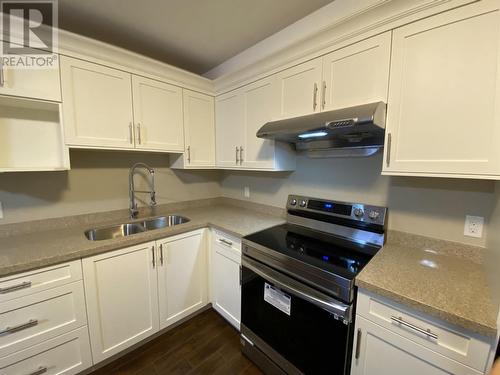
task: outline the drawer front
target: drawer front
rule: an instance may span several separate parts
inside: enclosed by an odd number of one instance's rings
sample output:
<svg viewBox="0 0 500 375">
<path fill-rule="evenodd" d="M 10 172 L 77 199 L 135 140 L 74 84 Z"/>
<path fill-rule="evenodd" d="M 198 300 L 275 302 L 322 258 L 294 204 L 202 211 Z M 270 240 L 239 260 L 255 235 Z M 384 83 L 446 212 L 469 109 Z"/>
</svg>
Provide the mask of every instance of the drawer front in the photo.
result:
<svg viewBox="0 0 500 375">
<path fill-rule="evenodd" d="M 241 239 L 215 229 L 214 234 L 215 243 L 223 248 L 227 249 L 231 249 L 233 253 L 235 252 L 241 255 Z"/>
<path fill-rule="evenodd" d="M 82 275 L 81 260 L 75 261 L 45 268 L 31 271 L 6 277 L 0 279 L 0 303 L 13 299 L 25 296 L 82 279 Z"/>
<path fill-rule="evenodd" d="M 87 327 L 85 326 L 47 341 L 43 343 L 18 352 L 5 358 L 0 360 L 0 373 L 3 375 L 33 375 L 37 374 L 44 375 L 70 375 L 77 374 L 93 365 L 90 352 L 90 346 Z"/>
<path fill-rule="evenodd" d="M 383 298 L 361 290 L 358 294 L 357 314 L 385 328 L 449 358 L 483 372 L 487 363 L 491 344 L 489 339 L 431 317 Z"/>
<path fill-rule="evenodd" d="M 0 304 L 0 358 L 39 343 L 87 324 L 82 280 L 56 288 L 53 288 L 42 292 L 6 302 Z"/>
</svg>

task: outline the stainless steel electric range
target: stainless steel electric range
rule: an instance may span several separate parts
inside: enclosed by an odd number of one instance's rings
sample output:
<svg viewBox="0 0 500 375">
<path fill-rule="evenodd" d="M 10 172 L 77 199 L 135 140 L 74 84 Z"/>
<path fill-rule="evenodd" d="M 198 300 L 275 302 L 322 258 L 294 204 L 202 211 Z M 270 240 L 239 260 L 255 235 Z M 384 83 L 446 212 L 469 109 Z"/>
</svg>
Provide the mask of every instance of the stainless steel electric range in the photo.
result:
<svg viewBox="0 0 500 375">
<path fill-rule="evenodd" d="M 243 353 L 253 361 L 267 374 L 329 374 L 340 375 L 349 373 L 353 336 L 356 293 L 354 278 L 384 244 L 386 231 L 387 209 L 383 207 L 290 195 L 287 202 L 287 223 L 252 234 L 242 239 L 242 295 L 241 340 Z"/>
</svg>

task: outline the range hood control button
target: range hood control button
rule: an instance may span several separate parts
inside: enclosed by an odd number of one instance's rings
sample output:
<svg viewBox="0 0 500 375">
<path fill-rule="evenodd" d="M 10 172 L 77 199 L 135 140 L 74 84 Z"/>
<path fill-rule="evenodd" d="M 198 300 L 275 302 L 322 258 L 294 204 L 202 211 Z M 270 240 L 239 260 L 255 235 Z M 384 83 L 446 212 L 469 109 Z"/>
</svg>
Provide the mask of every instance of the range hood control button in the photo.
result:
<svg viewBox="0 0 500 375">
<path fill-rule="evenodd" d="M 297 200 L 296 199 L 292 199 L 290 202 L 291 207 L 292 206 L 295 206 L 297 204 Z"/>
<path fill-rule="evenodd" d="M 378 211 L 376 211 L 373 210 L 369 212 L 369 218 L 372 220 L 377 220 L 380 214 Z"/>
<path fill-rule="evenodd" d="M 303 199 L 300 203 L 300 207 L 306 207 L 306 201 L 304 200 Z"/>
<path fill-rule="evenodd" d="M 364 211 L 360 208 L 356 208 L 354 211 L 354 215 L 358 218 L 359 218 L 363 217 L 364 213 Z"/>
</svg>

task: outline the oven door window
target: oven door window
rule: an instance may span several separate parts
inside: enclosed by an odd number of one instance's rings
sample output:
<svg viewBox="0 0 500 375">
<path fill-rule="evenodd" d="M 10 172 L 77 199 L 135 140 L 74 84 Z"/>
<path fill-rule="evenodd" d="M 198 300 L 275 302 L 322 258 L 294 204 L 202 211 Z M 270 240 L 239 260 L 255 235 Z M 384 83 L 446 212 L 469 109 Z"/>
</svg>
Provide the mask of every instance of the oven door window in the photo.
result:
<svg viewBox="0 0 500 375">
<path fill-rule="evenodd" d="M 281 291 L 279 287 L 246 267 L 242 269 L 242 323 L 298 369 L 307 374 L 344 374 L 349 360 L 347 354 L 350 341 L 350 326 L 338 320 L 329 312 L 287 291 Z"/>
</svg>

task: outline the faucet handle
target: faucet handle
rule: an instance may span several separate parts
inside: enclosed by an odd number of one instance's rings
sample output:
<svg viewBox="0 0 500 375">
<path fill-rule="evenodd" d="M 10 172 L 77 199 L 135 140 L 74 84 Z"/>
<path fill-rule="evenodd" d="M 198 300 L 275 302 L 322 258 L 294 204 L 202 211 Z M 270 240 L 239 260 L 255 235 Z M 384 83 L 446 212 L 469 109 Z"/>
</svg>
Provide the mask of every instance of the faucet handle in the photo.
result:
<svg viewBox="0 0 500 375">
<path fill-rule="evenodd" d="M 151 191 L 150 205 L 153 206 L 155 206 L 157 204 L 155 194 L 156 194 L 155 191 Z"/>
</svg>

